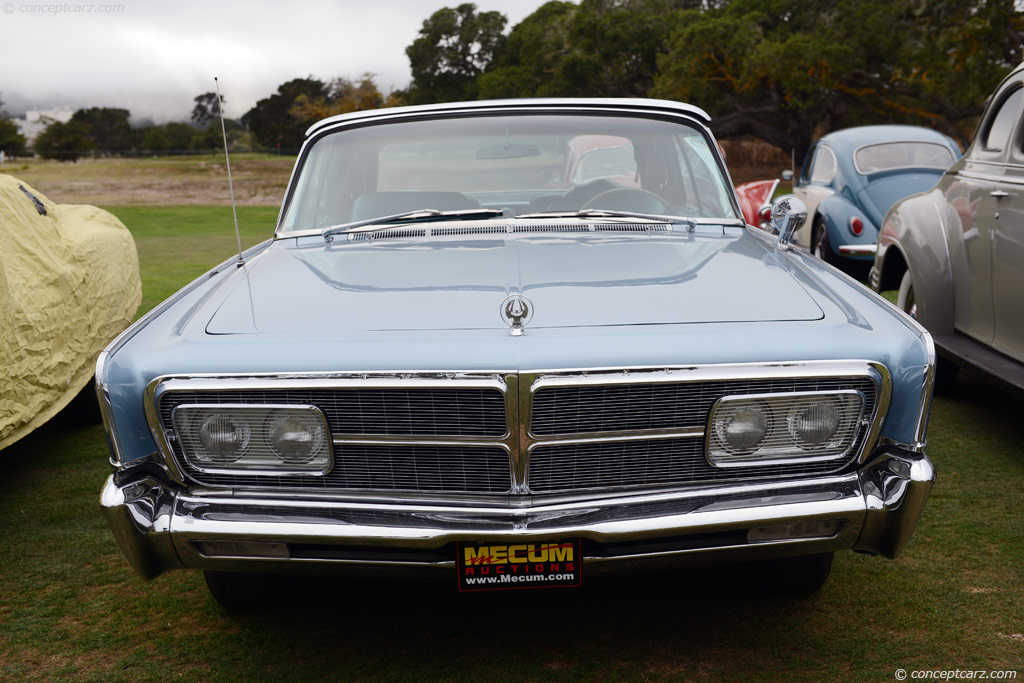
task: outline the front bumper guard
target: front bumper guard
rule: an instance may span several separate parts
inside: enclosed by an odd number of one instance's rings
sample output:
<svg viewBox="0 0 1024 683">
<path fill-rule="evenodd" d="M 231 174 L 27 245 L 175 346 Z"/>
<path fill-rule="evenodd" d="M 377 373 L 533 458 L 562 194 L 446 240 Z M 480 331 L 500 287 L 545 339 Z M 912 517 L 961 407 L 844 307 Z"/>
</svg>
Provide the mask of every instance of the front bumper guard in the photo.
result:
<svg viewBox="0 0 1024 683">
<path fill-rule="evenodd" d="M 358 565 L 452 569 L 455 555 L 447 546 L 459 541 L 522 542 L 535 539 L 582 537 L 588 571 L 681 561 L 744 561 L 848 549 L 894 558 L 903 550 L 915 528 L 935 478 L 935 470 L 927 455 L 890 448 L 882 450 L 858 472 L 822 478 L 715 487 L 522 507 L 460 506 L 282 498 L 268 491 L 183 491 L 149 477 L 120 486 L 109 476 L 101 493 L 100 505 L 124 554 L 140 577 L 149 580 L 172 568 L 289 572 Z M 834 521 L 832 536 L 749 540 L 749 530 L 769 526 Z M 272 548 L 271 556 L 244 550 L 255 547 Z M 239 549 L 211 555 L 210 547 Z"/>
</svg>

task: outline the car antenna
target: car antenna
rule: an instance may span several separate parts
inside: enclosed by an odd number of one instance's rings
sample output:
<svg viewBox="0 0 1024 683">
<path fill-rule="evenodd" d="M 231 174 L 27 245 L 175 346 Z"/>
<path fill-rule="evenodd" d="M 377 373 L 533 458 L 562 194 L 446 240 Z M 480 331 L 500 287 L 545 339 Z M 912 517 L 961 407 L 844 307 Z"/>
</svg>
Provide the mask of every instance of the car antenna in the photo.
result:
<svg viewBox="0 0 1024 683">
<path fill-rule="evenodd" d="M 227 140 L 223 112 L 222 99 L 219 88 L 219 82 L 216 76 L 214 78 L 217 97 L 217 108 L 219 115 L 225 154 L 231 201 L 238 252 L 238 260 L 236 266 L 241 267 L 245 265 L 244 259 L 242 253 L 235 198 L 233 191 L 233 186 Z"/>
</svg>

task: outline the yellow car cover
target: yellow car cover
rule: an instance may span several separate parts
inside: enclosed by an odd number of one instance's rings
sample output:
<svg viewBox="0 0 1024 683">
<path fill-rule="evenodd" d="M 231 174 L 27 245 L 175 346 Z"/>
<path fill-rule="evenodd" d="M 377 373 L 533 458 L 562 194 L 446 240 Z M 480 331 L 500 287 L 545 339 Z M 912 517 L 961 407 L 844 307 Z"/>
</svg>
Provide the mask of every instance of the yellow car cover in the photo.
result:
<svg viewBox="0 0 1024 683">
<path fill-rule="evenodd" d="M 13 176 L 0 175 L 0 373 L 0 450 L 13 443 L 54 416 L 91 381 L 98 352 L 130 323 L 142 299 L 136 247 L 129 231 L 113 214 L 89 205 L 58 205 Z"/>
</svg>

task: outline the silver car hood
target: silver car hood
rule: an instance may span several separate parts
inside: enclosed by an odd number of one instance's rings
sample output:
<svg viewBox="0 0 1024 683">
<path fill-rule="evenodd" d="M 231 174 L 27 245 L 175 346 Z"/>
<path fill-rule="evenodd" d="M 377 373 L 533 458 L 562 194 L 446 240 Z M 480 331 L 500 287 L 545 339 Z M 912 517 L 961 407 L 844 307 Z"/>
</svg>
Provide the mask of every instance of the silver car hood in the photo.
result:
<svg viewBox="0 0 1024 683">
<path fill-rule="evenodd" d="M 805 321 L 823 318 L 822 309 L 780 263 L 769 246 L 738 228 L 719 228 L 691 233 L 655 234 L 545 234 L 398 239 L 326 244 L 318 238 L 280 239 L 231 276 L 201 309 L 216 309 L 205 328 L 209 334 L 294 333 L 339 335 L 357 331 L 506 329 L 500 306 L 510 294 L 522 294 L 533 303 L 533 315 L 526 329 L 722 322 Z"/>
</svg>

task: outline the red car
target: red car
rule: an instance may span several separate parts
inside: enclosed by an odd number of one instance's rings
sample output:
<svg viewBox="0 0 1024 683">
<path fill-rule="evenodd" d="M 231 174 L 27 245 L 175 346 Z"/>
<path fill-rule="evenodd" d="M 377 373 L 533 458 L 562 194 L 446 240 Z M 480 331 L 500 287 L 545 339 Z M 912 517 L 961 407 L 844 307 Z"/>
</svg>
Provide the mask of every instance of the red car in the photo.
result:
<svg viewBox="0 0 1024 683">
<path fill-rule="evenodd" d="M 771 213 L 771 200 L 779 183 L 779 179 L 753 181 L 736 186 L 736 191 L 745 221 L 750 225 L 765 229 L 770 225 Z"/>
</svg>

